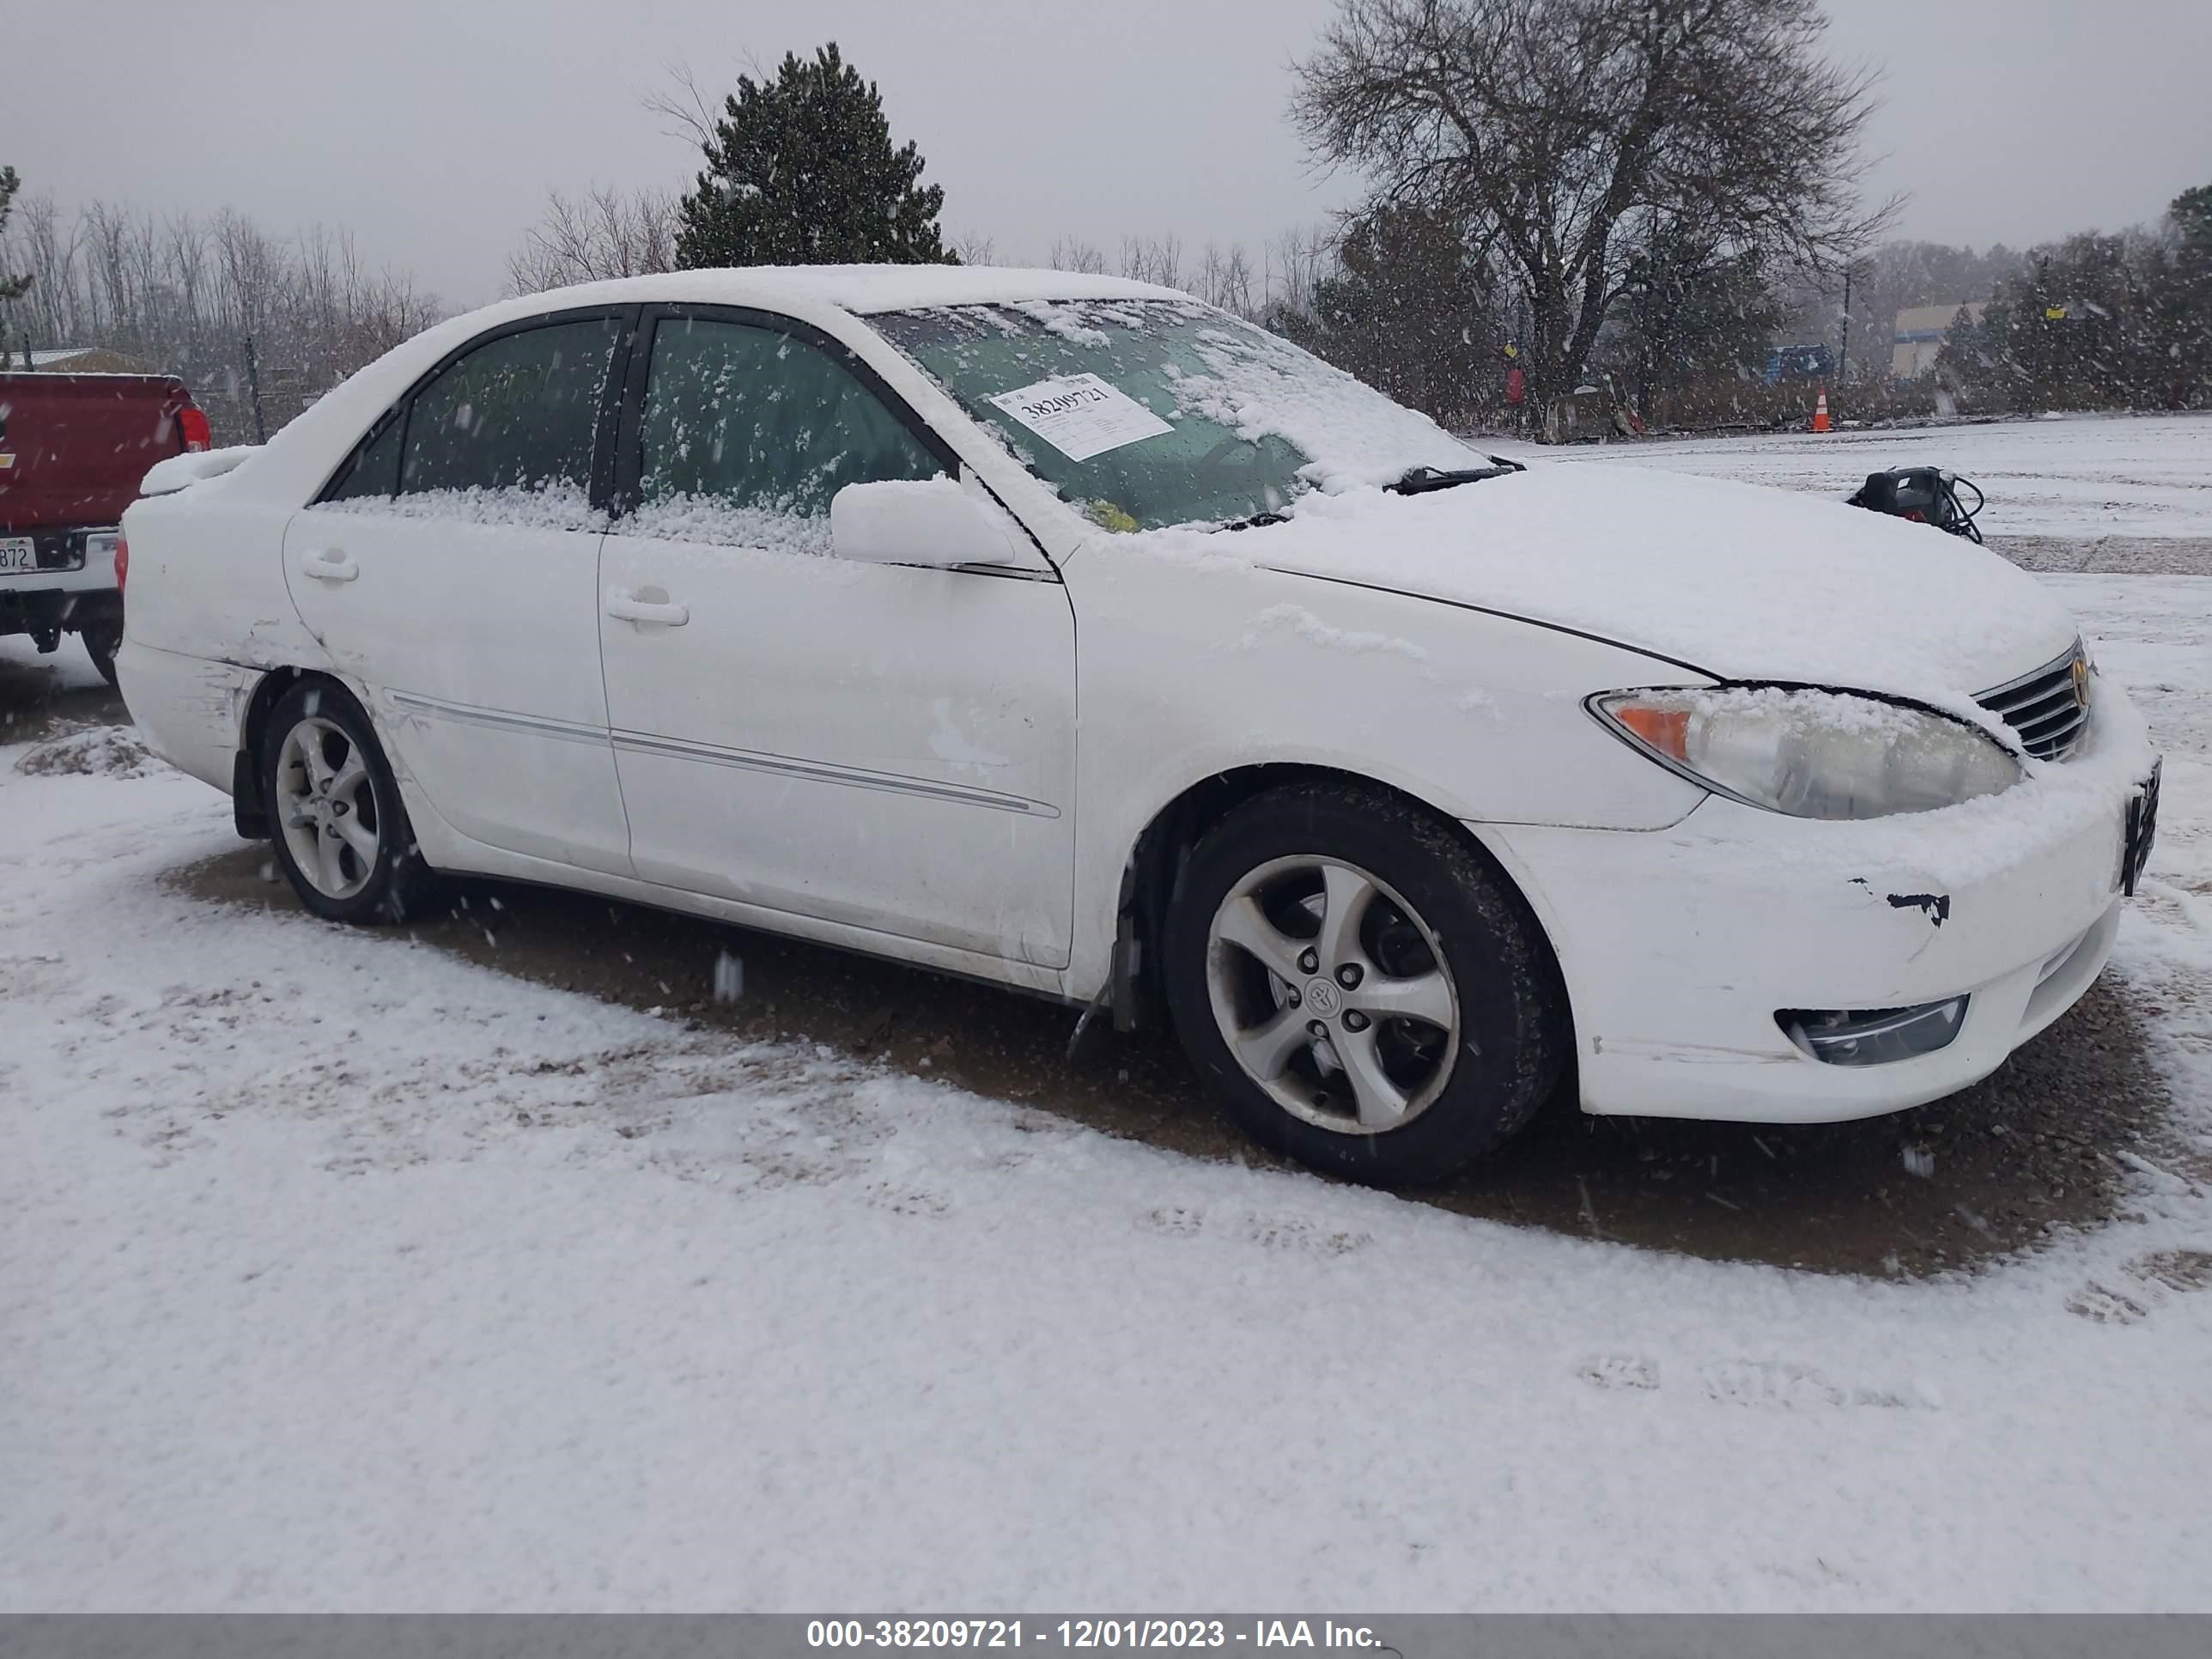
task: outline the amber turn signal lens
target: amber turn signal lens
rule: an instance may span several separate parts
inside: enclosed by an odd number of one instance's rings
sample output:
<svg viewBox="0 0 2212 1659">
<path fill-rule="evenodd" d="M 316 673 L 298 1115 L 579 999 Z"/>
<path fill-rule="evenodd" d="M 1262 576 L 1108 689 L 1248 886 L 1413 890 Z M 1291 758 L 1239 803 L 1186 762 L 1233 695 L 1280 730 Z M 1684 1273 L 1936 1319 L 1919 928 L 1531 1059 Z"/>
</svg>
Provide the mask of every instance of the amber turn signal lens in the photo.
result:
<svg viewBox="0 0 2212 1659">
<path fill-rule="evenodd" d="M 1615 721 L 1656 750 L 1678 761 L 1686 761 L 1690 713 L 1687 709 L 1667 709 L 1632 703 L 1613 705 L 1608 712 Z"/>
</svg>

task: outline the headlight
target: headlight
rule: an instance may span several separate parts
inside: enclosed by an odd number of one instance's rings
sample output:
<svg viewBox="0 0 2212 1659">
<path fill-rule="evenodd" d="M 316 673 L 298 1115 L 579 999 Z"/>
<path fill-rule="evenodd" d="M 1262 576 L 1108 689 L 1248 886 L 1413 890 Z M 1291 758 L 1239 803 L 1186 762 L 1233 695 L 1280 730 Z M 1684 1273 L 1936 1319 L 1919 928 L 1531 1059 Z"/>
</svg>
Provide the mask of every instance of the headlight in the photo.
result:
<svg viewBox="0 0 2212 1659">
<path fill-rule="evenodd" d="M 1846 694 L 1765 686 L 1625 691 L 1590 698 L 1591 710 L 1640 750 L 1707 788 L 1769 811 L 1820 819 L 1863 819 L 1936 809 L 2002 792 L 2023 776 L 2015 758 L 1984 732 L 1948 716 Z"/>
</svg>

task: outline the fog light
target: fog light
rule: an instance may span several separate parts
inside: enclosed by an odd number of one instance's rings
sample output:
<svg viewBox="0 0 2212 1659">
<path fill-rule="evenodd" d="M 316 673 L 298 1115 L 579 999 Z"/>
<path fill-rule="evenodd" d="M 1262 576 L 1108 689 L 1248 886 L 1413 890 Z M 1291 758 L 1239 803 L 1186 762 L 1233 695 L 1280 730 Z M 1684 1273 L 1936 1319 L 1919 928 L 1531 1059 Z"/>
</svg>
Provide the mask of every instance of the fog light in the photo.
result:
<svg viewBox="0 0 2212 1659">
<path fill-rule="evenodd" d="M 1776 1019 L 1790 1039 L 1811 1057 L 1824 1063 L 1855 1066 L 1879 1065 L 1936 1052 L 1948 1046 L 1958 1035 L 1969 1000 L 1963 995 L 1941 1002 L 1907 1007 L 1859 1011 L 1779 1011 Z"/>
</svg>

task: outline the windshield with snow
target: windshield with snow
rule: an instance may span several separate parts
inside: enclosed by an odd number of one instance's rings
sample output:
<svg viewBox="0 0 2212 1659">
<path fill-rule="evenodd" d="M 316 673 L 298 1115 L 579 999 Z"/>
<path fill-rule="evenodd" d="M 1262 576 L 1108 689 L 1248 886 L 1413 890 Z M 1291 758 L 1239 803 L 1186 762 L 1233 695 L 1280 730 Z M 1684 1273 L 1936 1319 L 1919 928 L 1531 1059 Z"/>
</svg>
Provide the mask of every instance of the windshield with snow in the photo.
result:
<svg viewBox="0 0 2212 1659">
<path fill-rule="evenodd" d="M 1416 468 L 1461 469 L 1482 459 L 1433 423 L 1278 337 L 1197 302 L 1162 301 L 1040 301 L 925 308 L 878 315 L 869 319 L 1038 477 L 1106 529 L 1125 532 L 1190 524 L 1231 524 L 1283 512 L 1305 490 L 1392 483 Z"/>
</svg>

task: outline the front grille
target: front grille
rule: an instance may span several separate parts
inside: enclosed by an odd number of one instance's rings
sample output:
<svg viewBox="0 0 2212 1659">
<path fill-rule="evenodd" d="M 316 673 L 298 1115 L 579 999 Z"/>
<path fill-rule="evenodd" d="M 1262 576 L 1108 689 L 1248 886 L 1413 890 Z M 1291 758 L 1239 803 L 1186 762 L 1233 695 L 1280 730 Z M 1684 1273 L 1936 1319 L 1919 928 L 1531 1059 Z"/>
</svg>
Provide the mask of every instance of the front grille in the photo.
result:
<svg viewBox="0 0 2212 1659">
<path fill-rule="evenodd" d="M 2077 744 L 2087 719 L 2089 687 L 2086 655 L 2079 641 L 2066 653 L 2024 677 L 1979 695 L 1977 702 L 2014 728 L 2028 754 L 2045 760 L 2063 759 Z"/>
</svg>

